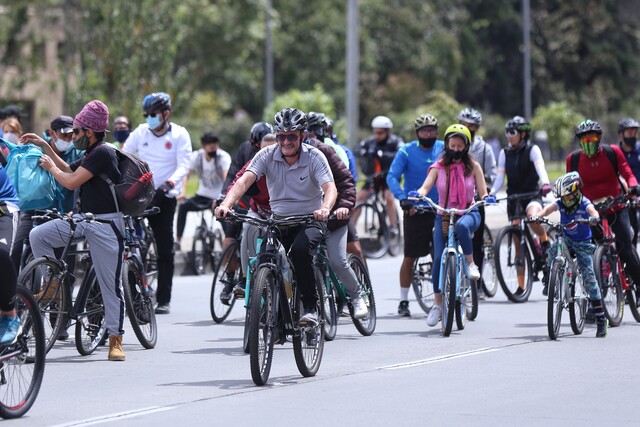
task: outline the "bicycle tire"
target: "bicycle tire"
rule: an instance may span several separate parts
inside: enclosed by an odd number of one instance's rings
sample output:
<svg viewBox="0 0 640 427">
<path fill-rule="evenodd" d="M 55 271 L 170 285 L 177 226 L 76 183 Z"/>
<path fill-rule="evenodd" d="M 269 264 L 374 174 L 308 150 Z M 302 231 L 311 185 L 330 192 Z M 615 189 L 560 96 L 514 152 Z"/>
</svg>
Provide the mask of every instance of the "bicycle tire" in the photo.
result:
<svg viewBox="0 0 640 427">
<path fill-rule="evenodd" d="M 614 258 L 611 252 L 615 250 L 611 246 L 605 245 L 598 245 L 594 254 L 594 262 L 596 277 L 600 287 L 604 311 L 611 327 L 619 326 L 622 321 L 624 310 L 624 300 L 620 278 L 617 273 L 617 265 L 613 262 Z"/>
<path fill-rule="evenodd" d="M 353 318 L 353 308 L 350 309 L 352 320 L 354 325 L 360 334 L 364 336 L 371 336 L 375 330 L 377 322 L 376 306 L 375 297 L 369 274 L 362 260 L 357 256 L 353 254 L 348 254 L 348 260 L 349 264 L 353 270 L 360 285 L 360 295 L 363 297 L 368 309 L 368 315 L 360 319 Z"/>
<path fill-rule="evenodd" d="M 629 283 L 629 289 L 625 291 L 626 301 L 633 316 L 636 322 L 640 322 L 640 301 L 638 300 L 639 296 L 636 286 L 631 278 L 627 276 L 627 280 Z"/>
<path fill-rule="evenodd" d="M 568 306 L 569 308 L 569 314 L 571 327 L 574 334 L 578 335 L 582 333 L 584 329 L 586 313 L 588 308 L 589 301 L 589 297 L 584 285 L 582 277 L 574 265 L 572 273 L 574 278 L 573 284 L 571 287 L 571 300 Z"/>
<path fill-rule="evenodd" d="M 189 262 L 192 272 L 196 275 L 202 275 L 206 273 L 206 266 L 210 263 L 208 252 L 207 250 L 208 246 L 206 230 L 202 227 L 198 226 L 194 234 L 191 250 L 189 254 Z"/>
<path fill-rule="evenodd" d="M 444 271 L 442 272 L 443 282 L 441 291 L 442 293 L 442 330 L 443 336 L 448 337 L 451 333 L 453 325 L 455 308 L 456 306 L 456 291 L 455 287 L 456 275 L 456 269 L 455 254 L 451 253 L 447 253 L 443 267 Z"/>
<path fill-rule="evenodd" d="M 137 261 L 133 259 L 126 259 L 123 265 L 123 286 L 126 310 L 134 333 L 142 346 L 147 349 L 153 349 L 157 342 L 157 323 L 152 301 L 148 293 L 140 267 Z"/>
<path fill-rule="evenodd" d="M 210 296 L 210 312 L 213 320 L 217 323 L 221 323 L 227 318 L 234 306 L 236 299 L 234 295 L 230 297 L 228 305 L 222 303 L 220 296 L 229 280 L 232 280 L 234 285 L 239 282 L 242 276 L 242 270 L 239 249 L 239 241 L 235 240 L 222 252 L 221 261 L 218 265 L 213 276 L 212 285 Z M 228 270 L 234 262 L 236 265 L 231 276 L 228 274 Z"/>
<path fill-rule="evenodd" d="M 71 296 L 67 284 L 59 285 L 49 300 L 45 298 L 53 278 L 57 278 L 58 283 L 63 283 L 60 267 L 58 263 L 45 257 L 40 257 L 31 261 L 23 268 L 18 277 L 18 284 L 30 290 L 33 295 L 41 294 L 40 298 L 36 298 L 41 313 L 45 338 L 45 353 L 49 352 L 55 343 L 58 336 L 63 327 L 66 327 L 68 316 L 68 311 L 71 305 Z"/>
<path fill-rule="evenodd" d="M 388 252 L 390 256 L 394 257 L 399 255 L 403 249 L 403 239 L 402 228 L 400 223 L 398 223 L 397 226 L 398 227 L 397 234 L 391 233 L 391 230 L 389 230 L 389 236 L 388 240 L 389 244 Z"/>
<path fill-rule="evenodd" d="M 144 239 L 142 240 L 141 251 L 147 279 L 147 285 L 153 288 L 157 280 L 158 272 L 158 254 L 157 245 L 154 233 L 151 227 L 149 226 L 147 221 L 142 222 L 144 229 Z"/>
<path fill-rule="evenodd" d="M 468 292 L 467 299 L 470 304 L 468 306 L 465 302 L 465 306 L 467 319 L 472 321 L 476 319 L 478 314 L 479 307 L 478 298 L 478 281 L 473 280 L 469 280 L 465 278 L 463 279 L 468 281 Z"/>
<path fill-rule="evenodd" d="M 318 294 L 318 301 L 316 305 L 319 320 L 319 324 L 313 327 L 300 328 L 298 325 L 302 308 L 302 304 L 300 292 L 296 289 L 294 299 L 296 305 L 294 311 L 293 319 L 295 331 L 293 337 L 293 345 L 294 357 L 300 374 L 306 377 L 315 376 L 321 364 L 324 346 L 324 341 L 323 324 L 325 316 L 324 309 L 324 304 L 319 303 L 323 298 L 323 279 L 318 268 L 314 266 L 314 272 L 316 291 Z M 310 340 L 316 341 L 312 345 L 309 344 Z"/>
<path fill-rule="evenodd" d="M 556 340 L 559 334 L 559 331 L 563 308 L 564 292 L 564 269 L 560 262 L 555 259 L 552 263 L 549 279 L 547 305 L 547 324 L 548 334 L 551 340 Z"/>
<path fill-rule="evenodd" d="M 22 331 L 18 336 L 14 344 L 0 348 L 0 357 L 19 350 L 18 354 L 0 363 L 0 377 L 2 384 L 0 391 L 0 417 L 7 419 L 19 418 L 28 412 L 37 398 L 42 382 L 45 366 L 45 333 L 41 315 L 36 301 L 32 295 L 30 290 L 18 285 L 16 292 L 15 306 L 16 312 L 21 321 Z"/>
<path fill-rule="evenodd" d="M 223 250 L 223 237 L 222 233 L 219 229 L 215 229 L 210 235 L 211 255 L 212 253 L 211 260 L 211 268 L 214 272 L 221 258 Z"/>
<path fill-rule="evenodd" d="M 498 282 L 495 265 L 494 244 L 491 231 L 485 223 L 483 233 L 484 238 L 483 247 L 484 254 L 483 259 L 481 285 L 486 297 L 494 297 L 497 291 L 498 286 Z"/>
<path fill-rule="evenodd" d="M 250 329 L 250 315 L 251 311 L 247 308 L 246 307 L 245 320 L 243 330 L 243 351 L 246 355 L 250 353 L 249 341 Z"/>
<path fill-rule="evenodd" d="M 416 259 L 413 268 L 412 287 L 417 301 L 420 307 L 428 314 L 432 307 L 435 301 L 434 291 L 432 279 L 432 269 L 433 261 L 431 255 L 427 255 Z"/>
<path fill-rule="evenodd" d="M 363 203 L 355 207 L 353 217 L 357 216 L 358 221 L 355 225 L 357 230 L 362 249 L 366 257 L 374 259 L 380 258 L 387 253 L 389 246 L 389 241 L 388 230 L 384 216 L 384 213 L 379 211 L 373 204 Z"/>
<path fill-rule="evenodd" d="M 252 379 L 256 385 L 264 385 L 268 380 L 272 362 L 274 342 L 273 329 L 275 322 L 274 315 L 277 311 L 277 303 L 275 288 L 276 284 L 273 272 L 268 266 L 258 267 L 251 292 L 250 311 L 249 351 L 250 367 Z"/>
<path fill-rule="evenodd" d="M 519 240 L 522 234 L 521 230 L 513 228 L 512 226 L 506 226 L 500 230 L 496 239 L 494 249 L 496 273 L 498 280 L 503 291 L 509 300 L 516 303 L 526 302 L 530 296 L 533 282 L 532 261 L 527 245 L 525 243 L 525 252 L 522 259 L 524 269 L 523 273 L 524 277 L 524 289 L 522 293 L 518 293 L 519 284 L 517 279 L 516 252 L 514 237 Z"/>
<path fill-rule="evenodd" d="M 104 304 L 98 280 L 93 265 L 87 273 L 86 284 L 88 287 L 85 292 L 81 291 L 76 302 L 77 312 L 77 316 L 75 334 L 75 344 L 80 355 L 87 356 L 92 354 L 107 335 L 105 320 Z"/>
<path fill-rule="evenodd" d="M 324 274 L 324 266 L 322 267 L 317 267 L 321 270 L 322 281 L 325 287 L 324 297 L 323 299 L 325 316 L 323 324 L 324 341 L 331 341 L 337 336 L 338 316 L 336 300 L 336 291 L 332 281 L 328 275 Z"/>
</svg>

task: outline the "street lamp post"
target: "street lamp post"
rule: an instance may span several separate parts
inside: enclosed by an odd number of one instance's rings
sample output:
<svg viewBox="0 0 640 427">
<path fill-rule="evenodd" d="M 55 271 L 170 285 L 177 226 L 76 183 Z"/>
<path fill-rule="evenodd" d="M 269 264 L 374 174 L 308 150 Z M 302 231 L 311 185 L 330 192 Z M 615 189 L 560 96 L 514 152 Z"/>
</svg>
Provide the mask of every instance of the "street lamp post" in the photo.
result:
<svg viewBox="0 0 640 427">
<path fill-rule="evenodd" d="M 348 140 L 347 145 L 353 148 L 356 146 L 358 137 L 358 109 L 359 101 L 358 97 L 359 81 L 359 19 L 358 0 L 349 0 L 348 6 L 347 27 L 347 39 L 346 60 L 347 64 L 346 79 L 346 108 L 347 120 Z"/>
<path fill-rule="evenodd" d="M 530 22 L 530 0 L 523 0 L 522 5 L 523 13 L 524 59 L 523 73 L 524 89 L 524 114 L 528 121 L 532 119 L 531 68 L 531 61 Z"/>
</svg>

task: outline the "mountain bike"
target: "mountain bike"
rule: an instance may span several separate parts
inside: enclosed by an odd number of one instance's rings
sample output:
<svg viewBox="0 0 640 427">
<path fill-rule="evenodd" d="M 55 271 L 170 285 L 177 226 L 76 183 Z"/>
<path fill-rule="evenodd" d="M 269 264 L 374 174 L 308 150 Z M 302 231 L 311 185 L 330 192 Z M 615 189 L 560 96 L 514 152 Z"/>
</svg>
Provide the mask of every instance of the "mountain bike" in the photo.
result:
<svg viewBox="0 0 640 427">
<path fill-rule="evenodd" d="M 420 307 L 428 314 L 431 309 L 435 301 L 433 284 L 432 280 L 433 254 L 433 241 L 425 242 L 428 246 L 428 254 L 416 259 L 413 266 L 413 273 L 411 285 L 413 289 L 416 299 Z M 433 213 L 434 211 L 431 207 L 418 205 L 414 207 L 417 214 Z"/>
<path fill-rule="evenodd" d="M 519 200 L 532 198 L 540 195 L 539 191 L 509 195 L 505 199 L 509 201 L 516 201 L 514 218 L 521 219 L 517 224 L 510 224 L 502 228 L 496 237 L 494 249 L 496 275 L 502 289 L 509 300 L 518 303 L 526 302 L 530 296 L 534 279 L 537 280 L 537 274 L 543 271 L 546 264 L 540 245 L 522 219 L 526 216 Z"/>
<path fill-rule="evenodd" d="M 191 251 L 189 255 L 189 261 L 192 270 L 197 276 L 206 273 L 208 265 L 213 272 L 222 253 L 223 237 L 222 231 L 220 227 L 215 227 L 215 217 L 213 214 L 209 225 L 205 218 L 205 212 L 211 211 L 208 209 L 199 212 L 200 216 L 200 224 L 196 228 L 194 234 Z"/>
<path fill-rule="evenodd" d="M 384 202 L 384 197 L 381 195 L 384 191 L 384 174 L 379 173 L 367 178 L 366 183 L 373 189 L 365 201 L 357 204 L 352 215 L 352 219 L 356 227 L 363 251 L 367 258 L 379 258 L 383 256 L 388 252 L 393 256 L 398 255 L 402 249 L 402 241 L 401 228 L 398 223 L 397 230 L 391 231 L 388 221 Z"/>
<path fill-rule="evenodd" d="M 547 319 L 548 333 L 551 340 L 557 340 L 563 310 L 568 310 L 572 331 L 577 335 L 581 334 L 584 328 L 586 314 L 589 302 L 589 297 L 576 261 L 567 244 L 564 235 L 563 230 L 578 224 L 589 224 L 589 219 L 577 219 L 565 225 L 541 217 L 534 220 L 527 219 L 523 222 L 544 223 L 556 232 L 556 239 L 551 250 L 556 253 L 550 267 L 547 307 Z"/>
</svg>

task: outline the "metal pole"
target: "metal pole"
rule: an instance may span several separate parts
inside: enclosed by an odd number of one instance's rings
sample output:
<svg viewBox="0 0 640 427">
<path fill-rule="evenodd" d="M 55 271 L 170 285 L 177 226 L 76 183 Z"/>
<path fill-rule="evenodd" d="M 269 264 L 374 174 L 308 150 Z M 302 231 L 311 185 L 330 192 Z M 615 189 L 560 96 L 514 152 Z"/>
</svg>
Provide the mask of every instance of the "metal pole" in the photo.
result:
<svg viewBox="0 0 640 427">
<path fill-rule="evenodd" d="M 346 60 L 347 64 L 346 77 L 346 108 L 348 137 L 347 146 L 354 148 L 358 143 L 358 123 L 359 101 L 358 97 L 359 87 L 359 17 L 358 0 L 349 0 L 348 6 L 347 27 L 347 39 Z"/>
<path fill-rule="evenodd" d="M 532 105 L 531 72 L 531 49 L 530 34 L 531 30 L 530 15 L 530 0 L 523 0 L 522 6 L 523 10 L 524 62 L 523 72 L 524 88 L 524 115 L 528 120 L 532 120 Z"/>
<path fill-rule="evenodd" d="M 266 0 L 266 10 L 265 33 L 265 106 L 270 104 L 272 102 L 274 94 L 274 65 L 273 60 L 272 37 L 272 21 L 271 17 L 272 9 L 272 0 Z"/>
</svg>

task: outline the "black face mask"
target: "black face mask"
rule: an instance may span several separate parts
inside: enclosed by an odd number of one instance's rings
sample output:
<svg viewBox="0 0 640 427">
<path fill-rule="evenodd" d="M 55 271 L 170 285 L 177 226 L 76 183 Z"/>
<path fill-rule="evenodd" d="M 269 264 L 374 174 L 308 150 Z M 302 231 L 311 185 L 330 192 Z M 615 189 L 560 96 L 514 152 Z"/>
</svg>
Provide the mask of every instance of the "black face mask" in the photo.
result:
<svg viewBox="0 0 640 427">
<path fill-rule="evenodd" d="M 205 151 L 206 154 L 209 159 L 215 158 L 217 155 L 217 151 L 211 152 L 212 153 L 208 152 Z"/>
<path fill-rule="evenodd" d="M 632 147 L 636 145 L 637 139 L 636 137 L 623 137 L 623 140 L 625 144 Z"/>
<path fill-rule="evenodd" d="M 428 148 L 432 148 L 434 145 L 436 141 L 436 140 L 435 136 L 434 138 L 418 138 L 419 144 L 423 147 Z"/>
<path fill-rule="evenodd" d="M 445 150 L 448 157 L 452 159 L 453 160 L 460 160 L 464 158 L 467 154 L 467 150 L 459 151 L 452 150 L 448 148 L 445 149 Z"/>
</svg>

